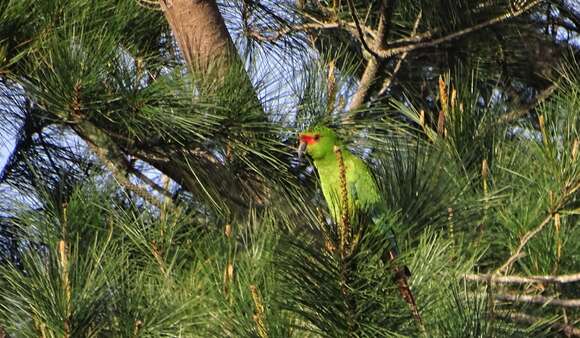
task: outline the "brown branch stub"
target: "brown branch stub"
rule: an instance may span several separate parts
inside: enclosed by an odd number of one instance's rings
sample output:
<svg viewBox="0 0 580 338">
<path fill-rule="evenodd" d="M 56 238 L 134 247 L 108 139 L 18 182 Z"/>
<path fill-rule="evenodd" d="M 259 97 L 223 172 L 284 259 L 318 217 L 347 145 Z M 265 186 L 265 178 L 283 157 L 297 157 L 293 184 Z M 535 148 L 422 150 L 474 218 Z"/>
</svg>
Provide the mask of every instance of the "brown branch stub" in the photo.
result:
<svg viewBox="0 0 580 338">
<path fill-rule="evenodd" d="M 402 298 L 408 305 L 411 311 L 413 317 L 422 333 L 425 334 L 426 330 L 415 299 L 409 284 L 408 277 L 407 273 L 408 269 L 406 266 L 401 267 L 394 265 L 395 280 Z M 397 256 L 394 250 L 389 250 L 388 254 L 390 262 L 393 263 Z"/>
</svg>

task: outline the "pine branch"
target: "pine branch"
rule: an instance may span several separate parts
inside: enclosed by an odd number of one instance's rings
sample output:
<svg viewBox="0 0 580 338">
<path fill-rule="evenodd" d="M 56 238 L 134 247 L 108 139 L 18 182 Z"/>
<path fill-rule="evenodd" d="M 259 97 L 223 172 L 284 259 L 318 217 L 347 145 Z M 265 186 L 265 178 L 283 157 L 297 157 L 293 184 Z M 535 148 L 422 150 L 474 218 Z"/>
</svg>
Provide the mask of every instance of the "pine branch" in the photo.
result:
<svg viewBox="0 0 580 338">
<path fill-rule="evenodd" d="M 95 126 L 85 120 L 82 124 L 75 126 L 75 130 L 87 143 L 90 148 L 110 171 L 117 182 L 126 189 L 133 192 L 152 205 L 161 208 L 161 203 L 157 200 L 144 188 L 132 183 L 125 175 L 127 171 L 128 167 L 127 161 L 119 149 L 117 149 L 115 144 L 109 141 L 107 136 Z"/>
<path fill-rule="evenodd" d="M 167 189 L 162 187 L 150 178 L 148 177 L 136 168 L 129 163 L 127 161 L 127 166 L 128 172 L 129 172 L 147 184 L 153 189 L 164 196 L 169 198 L 169 201 L 171 201 L 173 197 L 173 196 Z"/>
<path fill-rule="evenodd" d="M 554 83 L 544 89 L 534 97 L 534 100 L 528 104 L 521 106 L 510 112 L 500 117 L 498 121 L 500 123 L 509 123 L 517 120 L 523 117 L 528 114 L 536 106 L 544 101 L 557 89 L 558 85 Z"/>
<path fill-rule="evenodd" d="M 515 11 L 508 13 L 506 13 L 491 19 L 475 25 L 429 41 L 424 41 L 403 46 L 395 48 L 381 49 L 372 51 L 371 55 L 377 55 L 383 58 L 388 58 L 392 56 L 419 49 L 422 49 L 436 46 L 443 43 L 448 42 L 466 35 L 502 22 L 515 17 L 520 16 L 543 1 L 544 0 L 535 0 L 529 4 Z"/>
<path fill-rule="evenodd" d="M 477 281 L 497 283 L 506 284 L 516 284 L 539 283 L 555 283 L 560 284 L 571 283 L 580 281 L 580 273 L 576 273 L 576 274 L 553 276 L 548 275 L 544 276 L 499 276 L 492 274 L 468 274 L 463 276 L 463 279 L 470 281 Z"/>
</svg>

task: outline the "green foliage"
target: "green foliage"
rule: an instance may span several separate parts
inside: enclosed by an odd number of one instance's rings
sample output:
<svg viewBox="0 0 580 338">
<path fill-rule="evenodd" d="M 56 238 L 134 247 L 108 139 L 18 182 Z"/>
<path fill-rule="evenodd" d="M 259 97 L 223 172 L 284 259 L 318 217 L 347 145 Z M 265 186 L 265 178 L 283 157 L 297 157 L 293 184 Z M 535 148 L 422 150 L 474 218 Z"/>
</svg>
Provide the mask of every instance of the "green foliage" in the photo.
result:
<svg viewBox="0 0 580 338">
<path fill-rule="evenodd" d="M 15 135 L 15 145 L 0 179 L 0 307 L 0 329 L 15 337 L 421 337 L 554 337 L 578 323 L 579 309 L 520 299 L 505 301 L 506 296 L 526 296 L 560 300 L 580 298 L 578 283 L 505 283 L 486 281 L 487 275 L 502 276 L 568 275 L 580 272 L 579 216 L 580 200 L 580 70 L 573 57 L 551 72 L 558 87 L 546 101 L 530 109 L 525 118 L 505 118 L 533 101 L 530 93 L 544 89 L 546 80 L 538 75 L 547 68 L 526 44 L 537 44 L 552 38 L 537 26 L 547 5 L 517 19 L 409 56 L 390 90 L 378 96 L 377 89 L 354 114 L 347 108 L 366 63 L 357 37 L 339 27 L 291 34 L 277 42 L 240 41 L 249 71 L 235 67 L 221 77 L 187 72 L 162 13 L 144 8 L 141 1 L 5 1 L 0 4 L 0 131 Z M 392 244 L 383 229 L 374 229 L 365 213 L 354 218 L 349 249 L 341 252 L 339 226 L 327 220 L 328 210 L 319 191 L 319 179 L 308 162 L 296 163 L 293 151 L 297 133 L 319 123 L 333 126 L 347 147 L 368 163 L 380 187 L 381 201 L 387 211 L 386 227 L 396 233 L 401 256 L 387 263 L 383 251 Z M 419 10 L 424 10 L 418 31 L 444 35 L 505 12 L 511 2 L 503 1 L 487 6 L 475 1 L 414 1 L 397 3 L 390 39 L 408 38 Z M 309 0 L 303 7 L 282 1 L 221 1 L 221 7 L 233 33 L 244 34 L 243 14 L 254 29 L 265 29 L 271 38 L 278 29 L 320 18 L 351 20 L 344 2 L 333 12 L 326 12 L 335 2 Z M 410 285 L 423 321 L 418 324 L 393 279 L 397 266 L 411 269 Z M 379 3 L 354 1 L 360 17 L 369 10 L 364 23 L 376 27 Z M 160 205 L 149 203 L 119 178 L 141 187 Z M 153 168 L 154 185 L 134 174 Z M 396 59 L 388 60 L 383 75 L 391 75 Z M 122 176 L 109 170 L 111 162 L 123 168 Z M 257 89 L 240 85 L 250 76 Z M 481 282 L 465 278 L 465 274 L 479 274 Z M 95 159 L 95 148 L 110 150 Z"/>
</svg>

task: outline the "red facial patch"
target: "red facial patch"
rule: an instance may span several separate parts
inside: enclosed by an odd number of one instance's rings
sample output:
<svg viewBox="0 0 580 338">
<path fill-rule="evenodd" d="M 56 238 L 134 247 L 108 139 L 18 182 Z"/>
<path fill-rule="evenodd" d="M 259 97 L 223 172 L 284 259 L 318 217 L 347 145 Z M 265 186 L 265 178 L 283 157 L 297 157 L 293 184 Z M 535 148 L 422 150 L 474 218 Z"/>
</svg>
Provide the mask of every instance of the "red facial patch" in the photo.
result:
<svg viewBox="0 0 580 338">
<path fill-rule="evenodd" d="M 310 145 L 316 143 L 318 140 L 318 138 L 312 135 L 300 135 L 300 139 L 301 141 L 306 143 Z"/>
</svg>

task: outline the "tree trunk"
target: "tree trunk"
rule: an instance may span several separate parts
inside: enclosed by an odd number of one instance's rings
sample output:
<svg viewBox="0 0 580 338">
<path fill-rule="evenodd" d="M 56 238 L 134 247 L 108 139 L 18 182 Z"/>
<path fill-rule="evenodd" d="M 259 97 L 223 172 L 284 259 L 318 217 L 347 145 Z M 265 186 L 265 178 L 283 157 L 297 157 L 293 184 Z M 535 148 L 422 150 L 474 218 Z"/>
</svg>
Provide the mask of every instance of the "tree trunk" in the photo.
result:
<svg viewBox="0 0 580 338">
<path fill-rule="evenodd" d="M 209 76 L 207 72 L 211 70 L 218 72 L 210 75 L 222 77 L 234 68 L 243 66 L 215 0 L 160 0 L 161 7 L 177 41 L 180 49 L 185 60 L 192 70 Z M 251 85 L 249 78 L 247 78 L 247 85 Z"/>
</svg>

